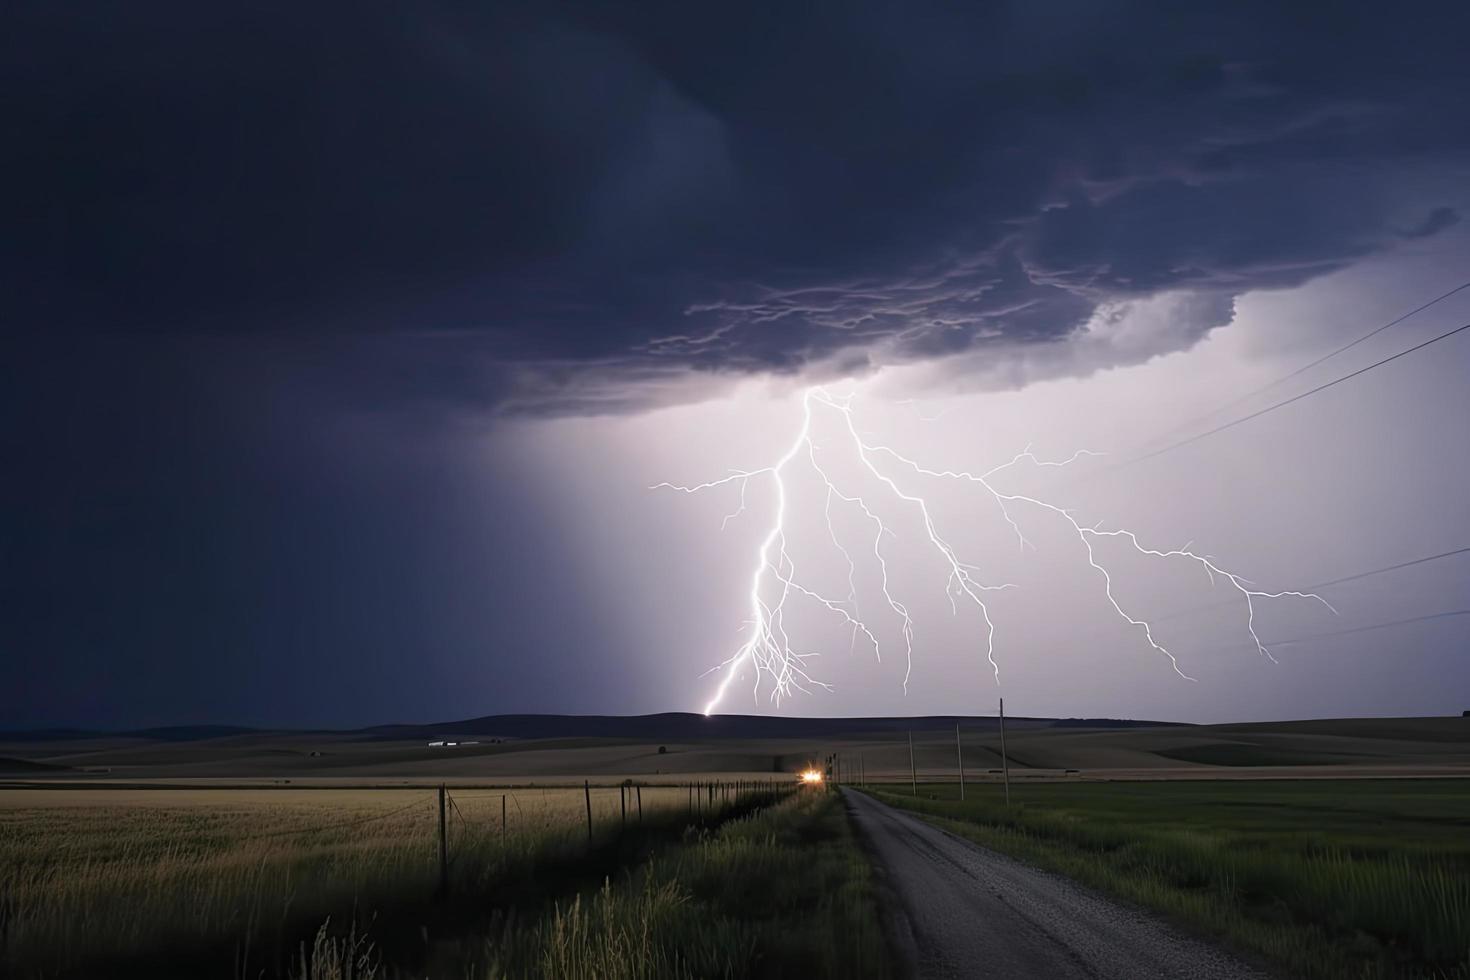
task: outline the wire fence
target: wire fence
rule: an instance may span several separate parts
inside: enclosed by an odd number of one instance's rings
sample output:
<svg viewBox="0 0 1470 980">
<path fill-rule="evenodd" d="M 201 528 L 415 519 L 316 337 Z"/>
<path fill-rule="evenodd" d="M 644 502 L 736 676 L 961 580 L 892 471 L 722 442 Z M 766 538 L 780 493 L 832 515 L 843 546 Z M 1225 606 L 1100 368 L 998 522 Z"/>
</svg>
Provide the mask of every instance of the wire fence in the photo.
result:
<svg viewBox="0 0 1470 980">
<path fill-rule="evenodd" d="M 378 824 L 421 807 L 440 822 L 439 837 L 448 837 L 451 816 L 461 835 L 468 836 L 478 830 L 496 833 L 503 842 L 510 834 L 565 825 L 569 822 L 564 798 L 572 793 L 583 797 L 578 822 L 585 821 L 588 838 L 612 825 L 623 831 L 631 824 L 640 825 L 645 821 L 644 790 L 659 797 L 654 807 L 662 817 L 681 810 L 693 822 L 709 819 L 756 793 L 776 797 L 796 786 L 789 778 L 763 780 L 710 781 L 653 784 L 628 781 L 619 784 L 595 786 L 585 780 L 582 786 L 542 787 L 539 811 L 528 812 L 520 797 L 537 795 L 535 790 L 506 788 L 500 791 L 456 792 L 446 784 L 393 809 L 345 820 L 337 819 L 306 826 L 231 836 L 233 842 L 302 837 Z M 499 813 L 466 815 L 461 803 L 500 800 Z M 329 792 L 377 790 L 384 787 L 332 787 Z M 547 793 L 557 794 L 562 805 L 553 807 Z M 611 790 L 619 792 L 616 808 L 611 807 Z"/>
<path fill-rule="evenodd" d="M 373 837 L 409 845 L 432 845 L 437 852 L 440 892 L 449 891 L 451 869 L 480 860 L 503 860 L 506 848 L 534 842 L 545 834 L 579 833 L 582 824 L 589 847 L 601 839 L 614 840 L 657 819 L 659 830 L 716 823 L 734 814 L 779 800 L 800 785 L 789 777 L 651 784 L 627 780 L 617 784 L 593 786 L 589 779 L 572 786 L 489 790 L 477 787 L 466 793 L 442 784 L 431 793 L 415 793 L 410 801 L 386 810 L 346 819 L 332 819 L 307 825 L 230 836 L 232 844 L 269 839 L 311 840 L 318 835 L 379 825 L 418 810 L 427 818 L 423 824 L 402 823 Z M 398 791 L 397 787 L 324 787 L 324 793 Z"/>
</svg>

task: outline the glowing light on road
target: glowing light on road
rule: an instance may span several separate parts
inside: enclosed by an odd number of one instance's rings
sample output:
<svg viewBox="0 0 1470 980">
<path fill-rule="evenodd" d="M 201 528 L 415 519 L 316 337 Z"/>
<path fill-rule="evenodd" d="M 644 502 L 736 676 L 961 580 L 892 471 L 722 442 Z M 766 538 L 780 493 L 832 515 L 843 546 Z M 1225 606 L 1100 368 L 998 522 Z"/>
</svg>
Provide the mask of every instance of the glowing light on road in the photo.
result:
<svg viewBox="0 0 1470 980">
<path fill-rule="evenodd" d="M 990 481 L 1015 466 L 1063 467 L 1092 454 L 1084 449 L 1060 461 L 1042 461 L 1027 448 L 1007 462 L 979 473 L 926 467 L 888 446 L 869 442 L 854 423 L 852 395 L 837 395 L 822 387 L 812 387 L 802 397 L 800 425 L 793 441 L 773 464 L 691 486 L 663 482 L 652 487 L 692 494 L 727 486 L 739 487 L 739 507 L 723 519 L 722 528 L 745 511 L 750 481 L 769 477 L 776 495 L 776 514 L 758 546 L 750 577 L 748 637 L 730 657 L 708 670 L 724 674 L 703 712 L 708 715 L 719 705 L 731 683 L 747 664 L 755 668 L 754 694 L 758 700 L 763 676 L 772 679 L 771 698 L 777 705 L 795 691 L 810 694 L 810 687 L 832 688 L 809 674 L 807 661 L 817 654 L 796 649 L 786 625 L 787 603 L 805 600 L 833 614 L 850 627 L 853 644 L 860 635 L 881 662 L 883 649 L 860 608 L 854 583 L 856 560 L 831 523 L 834 503 L 854 509 L 872 527 L 871 554 L 879 575 L 883 601 L 898 623 L 904 646 L 906 692 L 913 665 L 913 621 L 907 607 L 891 591 L 885 541 L 898 537 L 874 508 L 877 504 L 856 490 L 846 491 L 823 466 L 812 432 L 815 409 L 831 414 L 852 457 L 883 488 L 882 495 L 914 510 L 923 530 L 922 542 L 935 553 L 947 570 L 946 593 L 953 611 L 962 603 L 976 608 L 984 623 L 984 653 L 998 684 L 1001 669 L 995 655 L 995 627 L 985 600 L 986 593 L 1014 587 L 1011 583 L 987 583 L 977 580 L 978 566 L 963 559 L 939 530 L 925 498 L 901 485 L 896 474 L 958 482 L 975 488 L 994 505 L 1022 548 L 1030 545 L 1015 514 L 1028 510 L 1060 522 L 1078 541 L 1081 557 L 1099 576 L 1107 602 L 1182 679 L 1190 680 L 1174 654 L 1157 640 L 1149 623 L 1125 610 L 1114 595 L 1112 575 L 1093 549 L 1101 538 L 1125 542 L 1138 554 L 1153 559 L 1181 559 L 1197 564 L 1213 583 L 1224 579 L 1245 603 L 1246 629 L 1260 655 L 1275 660 L 1255 631 L 1256 599 L 1289 597 L 1315 600 L 1335 612 L 1332 606 L 1314 592 L 1265 591 L 1186 546 L 1165 551 L 1146 547 L 1131 530 L 1080 524 L 1070 510 L 1036 497 L 1002 491 Z M 786 470 L 797 463 L 810 467 L 826 488 L 822 518 L 831 539 L 848 564 L 848 594 L 841 598 L 825 595 L 803 583 L 787 546 L 788 503 Z"/>
<path fill-rule="evenodd" d="M 820 771 L 813 769 L 809 769 L 804 771 L 800 774 L 801 782 L 805 784 L 819 784 L 823 782 L 823 776 Z"/>
</svg>

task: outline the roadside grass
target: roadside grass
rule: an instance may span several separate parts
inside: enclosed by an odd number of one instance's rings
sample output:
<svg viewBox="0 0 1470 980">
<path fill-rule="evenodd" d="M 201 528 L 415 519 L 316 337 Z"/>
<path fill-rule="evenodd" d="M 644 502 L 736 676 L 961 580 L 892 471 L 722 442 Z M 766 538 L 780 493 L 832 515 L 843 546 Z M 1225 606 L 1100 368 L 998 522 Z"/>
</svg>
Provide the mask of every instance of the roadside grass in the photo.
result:
<svg viewBox="0 0 1470 980">
<path fill-rule="evenodd" d="M 538 906 L 645 855 L 653 842 L 677 840 L 688 826 L 708 826 L 781 798 L 787 788 L 698 796 L 693 808 L 684 787 L 643 787 L 643 821 L 634 809 L 624 827 L 618 788 L 594 790 L 594 835 L 588 840 L 583 789 L 514 791 L 502 830 L 500 794 L 464 792 L 449 817 L 451 903 L 435 902 L 439 886 L 437 800 L 428 790 L 358 791 L 154 791 L 113 806 L 104 792 L 87 799 L 48 790 L 36 797 L 8 794 L 0 808 L 0 975 L 19 978 L 108 976 L 273 976 L 295 961 L 295 972 L 313 976 L 364 976 L 372 943 L 395 955 L 424 946 L 418 932 L 431 920 L 436 928 L 460 927 L 501 907 Z M 346 929 L 353 948 L 333 967 L 326 958 L 343 950 L 335 928 Z"/>
<path fill-rule="evenodd" d="M 920 785 L 918 797 L 890 789 L 874 793 L 885 802 L 917 813 L 952 832 L 1164 914 L 1195 931 L 1212 936 L 1306 978 L 1470 978 L 1470 782 L 1450 780 L 1304 781 L 1087 783 L 1013 786 L 1011 807 L 1005 805 L 998 785 L 968 785 L 965 802 L 958 801 L 956 785 Z"/>
<path fill-rule="evenodd" d="M 884 978 L 894 975 L 879 920 L 870 868 L 853 835 L 838 794 L 808 789 L 783 802 L 712 830 L 689 831 L 683 841 L 592 891 L 560 904 L 529 928 L 506 927 L 483 942 L 479 980 L 557 977 L 566 980 L 657 980 L 685 978 Z M 460 949 L 450 959 L 464 962 Z"/>
</svg>

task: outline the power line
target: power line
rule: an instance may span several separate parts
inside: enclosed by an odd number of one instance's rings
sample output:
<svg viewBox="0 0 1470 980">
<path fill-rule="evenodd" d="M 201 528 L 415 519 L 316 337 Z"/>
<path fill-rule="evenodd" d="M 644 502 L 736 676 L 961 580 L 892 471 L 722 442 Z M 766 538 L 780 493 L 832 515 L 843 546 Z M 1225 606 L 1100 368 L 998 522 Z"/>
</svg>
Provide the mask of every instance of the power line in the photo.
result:
<svg viewBox="0 0 1470 980">
<path fill-rule="evenodd" d="M 1406 625 L 1421 622 L 1470 615 L 1470 608 L 1437 613 L 1334 631 L 1309 634 L 1287 639 L 1261 641 L 1266 647 L 1292 645 L 1314 640 L 1348 635 Z"/>
<path fill-rule="evenodd" d="M 1337 630 L 1306 634 L 1290 638 L 1261 640 L 1261 644 L 1268 648 L 1295 645 L 1311 641 L 1356 634 L 1418 623 L 1452 618 L 1470 615 L 1470 609 L 1458 609 Z M 1238 644 L 1227 647 L 1215 648 L 1219 650 L 1247 648 Z"/>
<path fill-rule="evenodd" d="M 1164 438 L 1188 429 L 1200 422 L 1204 421 L 1295 378 L 1330 359 L 1349 350 L 1382 332 L 1407 320 L 1417 314 L 1470 287 L 1470 280 L 1450 290 L 1324 355 L 1232 400 L 1176 426 L 1157 438 Z"/>
<path fill-rule="evenodd" d="M 1423 349 L 1433 344 L 1470 329 L 1470 322 L 1421 343 L 1294 396 L 1196 435 L 1174 443 L 1157 450 L 1118 464 L 1111 469 L 1117 469 L 1148 460 L 1199 441 L 1279 409 L 1359 376 L 1371 370 Z"/>
<path fill-rule="evenodd" d="M 1307 586 L 1310 589 L 1323 588 L 1367 577 L 1461 554 L 1470 553 L 1470 547 L 1465 547 L 1396 564 Z"/>
<path fill-rule="evenodd" d="M 1463 554 L 1470 553 L 1470 547 L 1465 547 L 1414 559 L 1300 587 L 1304 591 L 1313 591 L 1397 570 Z M 1159 617 L 1153 618 L 1149 622 L 1159 622 L 1172 620 L 1219 608 L 1235 605 L 1234 601 L 1227 600 L 1206 605 L 1197 606 Z"/>
</svg>

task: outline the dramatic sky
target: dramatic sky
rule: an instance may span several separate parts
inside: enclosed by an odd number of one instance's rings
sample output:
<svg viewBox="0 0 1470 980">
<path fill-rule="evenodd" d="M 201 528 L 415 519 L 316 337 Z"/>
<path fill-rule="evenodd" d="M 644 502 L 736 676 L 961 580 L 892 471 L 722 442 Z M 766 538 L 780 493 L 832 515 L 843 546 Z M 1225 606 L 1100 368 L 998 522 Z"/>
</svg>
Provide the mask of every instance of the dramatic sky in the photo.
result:
<svg viewBox="0 0 1470 980">
<path fill-rule="evenodd" d="M 700 709 L 719 678 L 700 676 L 740 646 L 756 552 L 776 512 L 770 478 L 751 480 L 742 516 L 737 485 L 694 496 L 648 489 L 772 465 L 795 437 L 808 385 L 849 396 L 858 428 L 936 470 L 987 470 L 1029 446 L 1047 460 L 1095 450 L 1068 469 L 1013 467 L 995 481 L 1165 551 L 1187 544 L 1268 590 L 1295 589 L 1470 546 L 1470 333 L 1460 334 L 1251 421 L 1145 460 L 1143 454 L 1312 388 L 1470 321 L 1470 288 L 1261 394 L 1255 391 L 1470 279 L 1469 7 L 1463 4 L 1170 4 L 1108 3 L 6 3 L 0 32 L 0 727 L 214 722 L 333 726 L 519 711 L 629 712 Z M 1196 564 L 1107 553 L 1117 598 L 1178 656 L 1188 682 L 1109 609 L 1097 573 L 1053 513 L 1028 510 L 1025 550 L 976 488 L 895 469 L 985 581 L 1015 584 L 992 600 L 1000 683 L 991 674 L 975 609 L 954 611 L 914 506 L 882 496 L 893 590 L 914 616 L 914 658 L 906 694 L 900 632 L 868 562 L 854 578 L 886 653 L 881 663 L 821 607 L 793 608 L 794 639 L 833 689 L 783 702 L 779 711 L 810 714 L 988 711 L 1000 693 L 1017 713 L 1221 719 L 1448 712 L 1470 707 L 1470 615 L 1422 618 L 1470 608 L 1470 554 L 1324 587 L 1338 614 L 1311 603 L 1262 603 L 1256 626 L 1280 663 L 1255 652 L 1239 605 Z M 826 534 L 822 487 L 793 465 L 787 513 L 793 559 L 822 591 L 846 593 L 846 564 Z M 812 437 L 853 485 L 838 415 L 818 412 Z M 837 507 L 838 540 L 872 546 L 862 515 Z M 721 708 L 776 711 L 746 677 Z"/>
</svg>

